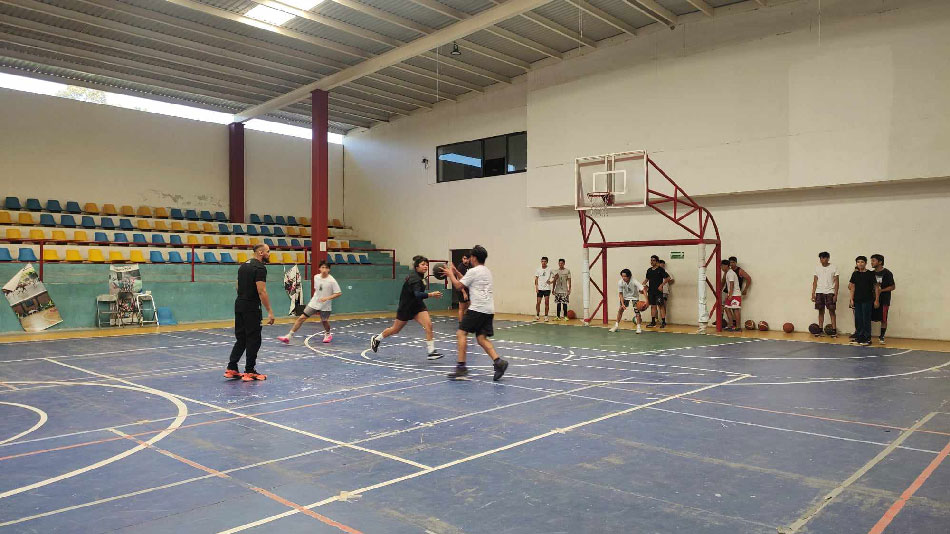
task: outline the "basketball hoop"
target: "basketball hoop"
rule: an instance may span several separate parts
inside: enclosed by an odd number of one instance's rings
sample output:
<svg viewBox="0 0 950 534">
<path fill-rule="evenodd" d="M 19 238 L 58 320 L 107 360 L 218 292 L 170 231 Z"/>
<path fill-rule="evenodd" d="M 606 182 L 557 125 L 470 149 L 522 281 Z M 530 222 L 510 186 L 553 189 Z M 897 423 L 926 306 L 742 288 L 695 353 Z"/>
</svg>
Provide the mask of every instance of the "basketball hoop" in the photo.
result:
<svg viewBox="0 0 950 534">
<path fill-rule="evenodd" d="M 592 217 L 606 217 L 608 213 L 608 209 L 607 208 L 613 204 L 613 195 L 608 192 L 587 192 L 589 207 L 587 211 Z"/>
</svg>

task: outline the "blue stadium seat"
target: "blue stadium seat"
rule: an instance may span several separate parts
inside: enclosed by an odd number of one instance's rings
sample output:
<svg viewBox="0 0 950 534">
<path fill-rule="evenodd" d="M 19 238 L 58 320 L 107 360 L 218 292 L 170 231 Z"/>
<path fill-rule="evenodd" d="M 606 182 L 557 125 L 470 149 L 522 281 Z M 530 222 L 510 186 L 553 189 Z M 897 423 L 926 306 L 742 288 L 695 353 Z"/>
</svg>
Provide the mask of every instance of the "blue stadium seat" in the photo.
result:
<svg viewBox="0 0 950 534">
<path fill-rule="evenodd" d="M 270 247 L 274 247 L 275 245 L 274 240 L 270 238 L 264 238 L 264 243 L 268 245 Z"/>
<path fill-rule="evenodd" d="M 120 219 L 119 224 L 119 228 L 123 230 L 133 231 L 135 228 L 130 219 Z"/>
<path fill-rule="evenodd" d="M 263 218 L 263 224 L 266 224 L 271 225 L 275 224 L 274 218 L 270 215 L 264 215 Z"/>
<path fill-rule="evenodd" d="M 300 247 L 302 246 L 300 240 L 298 239 L 291 239 L 290 242 L 291 246 L 296 247 Z"/>
<path fill-rule="evenodd" d="M 60 202 L 57 200 L 47 200 L 46 207 L 46 212 L 57 213 L 61 213 L 62 209 Z"/>
<path fill-rule="evenodd" d="M 10 251 L 6 246 L 0 246 L 0 262 L 9 262 L 13 261 Z"/>
<path fill-rule="evenodd" d="M 168 252 L 168 263 L 184 263 L 182 257 L 178 251 L 173 250 Z"/>
<path fill-rule="evenodd" d="M 333 256 L 333 254 L 328 254 L 327 257 L 326 262 L 331 265 L 335 263 Z"/>
<path fill-rule="evenodd" d="M 6 197 L 4 205 L 5 209 L 18 211 L 21 210 L 21 205 L 18 197 Z"/>
<path fill-rule="evenodd" d="M 236 263 L 235 259 L 233 258 L 229 252 L 222 252 L 220 255 L 220 263 L 228 264 L 232 264 Z"/>
<path fill-rule="evenodd" d="M 288 216 L 287 219 L 287 225 L 296 226 L 298 225 L 298 222 L 294 216 Z"/>
<path fill-rule="evenodd" d="M 62 214 L 60 220 L 60 226 L 68 228 L 75 228 L 76 224 L 75 220 L 73 216 L 68 214 Z"/>
<path fill-rule="evenodd" d="M 105 232 L 95 232 L 94 236 L 93 241 L 100 242 L 108 242 L 110 241 Z"/>
<path fill-rule="evenodd" d="M 130 241 L 129 240 L 126 234 L 121 232 L 116 232 L 113 236 L 113 242 L 118 243 L 127 243 Z"/>
<path fill-rule="evenodd" d="M 185 212 L 185 219 L 192 220 L 199 220 L 199 217 L 197 211 L 193 209 L 187 209 Z"/>
<path fill-rule="evenodd" d="M 279 215 L 274 217 L 274 224 L 280 225 L 282 226 L 287 225 L 287 222 L 284 216 Z"/>
<path fill-rule="evenodd" d="M 229 225 L 223 223 L 219 223 L 218 228 L 218 233 L 221 234 L 230 234 L 231 232 Z"/>
<path fill-rule="evenodd" d="M 224 212 L 219 211 L 214 214 L 214 219 L 219 222 L 228 222 L 228 218 Z"/>
<path fill-rule="evenodd" d="M 210 211 L 204 210 L 200 212 L 200 216 L 201 220 L 206 221 L 213 221 L 214 217 Z"/>
<path fill-rule="evenodd" d="M 261 217 L 257 214 L 250 214 L 250 220 L 249 222 L 253 224 L 262 224 L 262 222 Z"/>
<path fill-rule="evenodd" d="M 170 244 L 177 245 L 182 245 L 183 243 L 180 235 L 178 234 L 172 234 L 169 239 Z"/>
<path fill-rule="evenodd" d="M 65 211 L 72 214 L 80 214 L 82 211 L 80 205 L 75 201 L 67 201 Z"/>
<path fill-rule="evenodd" d="M 280 227 L 279 226 L 275 226 L 273 230 L 275 236 L 285 236 L 284 230 Z"/>
<path fill-rule="evenodd" d="M 359 264 L 360 262 L 356 254 L 347 254 L 347 263 L 352 264 Z"/>
<path fill-rule="evenodd" d="M 277 245 L 283 247 L 289 246 L 288 245 L 287 240 L 285 239 L 277 239 Z"/>
<path fill-rule="evenodd" d="M 185 259 L 186 263 L 192 263 L 192 255 L 191 251 L 186 253 L 186 257 Z M 197 252 L 194 257 L 194 263 L 199 264 L 197 263 L 201 263 L 201 257 L 197 255 Z"/>
<path fill-rule="evenodd" d="M 304 241 L 303 246 L 308 248 L 312 247 L 312 241 L 309 239 L 305 240 Z"/>
<path fill-rule="evenodd" d="M 148 244 L 148 241 L 143 233 L 136 233 L 134 234 L 133 235 L 133 243 Z"/>
<path fill-rule="evenodd" d="M 25 204 L 25 209 L 29 211 L 41 211 L 42 207 L 38 199 L 34 198 L 28 198 Z"/>
<path fill-rule="evenodd" d="M 114 230 L 115 226 L 114 221 L 109 217 L 100 217 L 100 228 L 108 230 Z"/>
<path fill-rule="evenodd" d="M 252 225 L 247 225 L 247 230 L 246 228 L 247 235 L 251 235 L 254 236 L 259 235 L 259 232 L 256 226 Z"/>
<path fill-rule="evenodd" d="M 269 227 L 265 226 L 261 226 L 260 229 L 260 235 L 262 235 L 267 236 L 272 235 L 271 229 Z"/>
<path fill-rule="evenodd" d="M 34 262 L 39 261 L 35 254 L 32 248 L 24 248 L 19 249 L 18 257 L 18 261 L 23 262 Z"/>
<path fill-rule="evenodd" d="M 149 258 L 150 263 L 165 263 L 165 259 L 161 251 L 150 251 Z"/>
<path fill-rule="evenodd" d="M 204 252 L 204 256 L 203 263 L 219 263 L 219 261 L 217 257 L 214 252 L 209 251 L 205 251 L 207 252 Z"/>
<path fill-rule="evenodd" d="M 241 225 L 235 224 L 232 227 L 232 233 L 236 235 L 245 235 L 245 231 L 243 227 Z"/>
<path fill-rule="evenodd" d="M 341 253 L 335 253 L 333 254 L 334 258 L 334 263 L 341 264 L 346 264 L 347 262 L 343 254 Z"/>
<path fill-rule="evenodd" d="M 40 225 L 50 227 L 56 226 L 56 223 L 52 215 L 47 213 L 45 213 L 40 215 Z"/>
<path fill-rule="evenodd" d="M 153 233 L 152 236 L 151 242 L 154 244 L 165 244 L 166 242 L 163 235 L 159 233 Z"/>
<path fill-rule="evenodd" d="M 359 256 L 359 260 L 361 264 L 365 264 L 366 265 L 371 264 L 368 254 L 360 254 Z"/>
<path fill-rule="evenodd" d="M 181 209 L 179 208 L 171 208 L 169 214 L 170 219 L 175 219 L 180 220 L 184 219 L 184 215 Z"/>
<path fill-rule="evenodd" d="M 97 227 L 96 223 L 92 216 L 84 215 L 81 220 L 81 225 L 83 228 L 92 229 Z"/>
</svg>

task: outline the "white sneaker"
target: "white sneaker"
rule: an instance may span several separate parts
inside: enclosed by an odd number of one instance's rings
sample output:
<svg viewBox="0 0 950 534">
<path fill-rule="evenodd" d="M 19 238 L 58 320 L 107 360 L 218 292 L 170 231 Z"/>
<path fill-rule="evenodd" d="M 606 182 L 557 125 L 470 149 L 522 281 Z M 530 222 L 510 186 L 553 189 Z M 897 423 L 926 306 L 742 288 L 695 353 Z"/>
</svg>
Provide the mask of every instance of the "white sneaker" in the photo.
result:
<svg viewBox="0 0 950 534">
<path fill-rule="evenodd" d="M 536 316 L 534 320 L 537 322 L 541 320 L 540 316 Z"/>
<path fill-rule="evenodd" d="M 616 332 L 618 329 L 620 324 L 616 323 L 609 329 L 609 332 Z"/>
<path fill-rule="evenodd" d="M 546 314 L 543 318 L 543 322 L 548 322 L 548 317 Z"/>
<path fill-rule="evenodd" d="M 637 323 L 636 332 L 637 334 L 641 334 L 642 332 L 641 326 L 638 324 Z"/>
</svg>

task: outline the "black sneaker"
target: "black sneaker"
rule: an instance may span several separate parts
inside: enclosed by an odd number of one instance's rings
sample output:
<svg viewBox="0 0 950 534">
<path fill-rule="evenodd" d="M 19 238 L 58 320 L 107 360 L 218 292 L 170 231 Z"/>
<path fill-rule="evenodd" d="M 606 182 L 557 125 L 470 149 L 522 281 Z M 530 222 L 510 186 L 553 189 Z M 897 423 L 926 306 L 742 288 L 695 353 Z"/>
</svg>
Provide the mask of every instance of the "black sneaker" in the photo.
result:
<svg viewBox="0 0 950 534">
<path fill-rule="evenodd" d="M 667 326 L 665 321 L 663 321 L 659 326 L 659 328 L 665 328 Z"/>
<path fill-rule="evenodd" d="M 849 339 L 852 340 L 856 340 L 857 338 L 856 334 L 851 334 L 850 336 L 849 334 Z"/>
<path fill-rule="evenodd" d="M 866 341 L 859 342 L 858 344 L 862 346 L 872 346 L 872 342 L 870 340 L 866 340 Z"/>
<path fill-rule="evenodd" d="M 377 352 L 381 341 L 379 335 L 377 334 L 378 335 L 373 335 L 371 339 L 371 348 L 374 353 Z"/>
<path fill-rule="evenodd" d="M 498 381 L 504 375 L 509 364 L 506 360 L 500 358 L 493 364 L 494 370 L 493 381 Z"/>
<path fill-rule="evenodd" d="M 436 350 L 428 354 L 427 357 L 428 360 L 435 360 L 440 359 L 444 356 Z"/>
<path fill-rule="evenodd" d="M 655 328 L 657 325 L 658 324 L 654 321 L 651 321 L 650 323 L 646 325 L 646 327 L 651 328 Z"/>
<path fill-rule="evenodd" d="M 879 344 L 884 345 L 885 343 L 885 339 L 882 335 L 880 338 L 879 336 Z"/>
<path fill-rule="evenodd" d="M 451 379 L 458 379 L 467 376 L 468 370 L 466 366 L 462 365 L 461 366 L 457 365 L 454 371 L 446 375 Z"/>
</svg>

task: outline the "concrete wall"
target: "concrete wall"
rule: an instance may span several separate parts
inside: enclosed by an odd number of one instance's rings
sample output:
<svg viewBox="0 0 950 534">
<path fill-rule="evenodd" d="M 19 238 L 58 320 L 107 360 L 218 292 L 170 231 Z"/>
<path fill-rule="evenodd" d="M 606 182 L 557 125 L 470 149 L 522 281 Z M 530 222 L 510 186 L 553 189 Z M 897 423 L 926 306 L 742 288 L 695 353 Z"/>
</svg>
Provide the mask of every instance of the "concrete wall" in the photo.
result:
<svg viewBox="0 0 950 534">
<path fill-rule="evenodd" d="M 950 305 L 950 283 L 936 276 L 950 260 L 943 235 L 950 226 L 950 161 L 945 148 L 950 137 L 950 55 L 950 4 L 932 0 L 877 2 L 823 0 L 819 46 L 815 1 L 793 2 L 750 13 L 699 20 L 671 32 L 652 33 L 535 71 L 513 85 L 349 136 L 345 155 L 347 219 L 382 246 L 397 248 L 402 258 L 418 253 L 444 259 L 449 249 L 481 244 L 489 249 L 488 265 L 495 274 L 496 309 L 501 312 L 534 312 L 532 277 L 540 256 L 564 257 L 580 282 L 581 242 L 575 211 L 561 206 L 573 203 L 571 159 L 577 156 L 646 147 L 677 182 L 712 210 L 721 229 L 726 255 L 736 255 L 755 280 L 745 305 L 744 318 L 768 321 L 774 328 L 789 320 L 801 331 L 816 318 L 809 298 L 814 265 L 819 251 L 828 250 L 841 271 L 845 288 L 856 254 L 884 253 L 897 281 L 889 335 L 948 340 L 943 317 L 935 311 Z M 434 162 L 436 145 L 524 130 L 528 130 L 528 173 L 435 185 L 434 165 L 426 172 L 418 162 L 424 156 Z M 628 267 L 641 277 L 653 252 L 664 257 L 676 279 L 670 317 L 677 323 L 696 322 L 696 251 L 680 248 L 611 251 L 609 258 L 611 309 L 616 306 L 615 284 L 620 268 Z M 661 239 L 686 236 L 658 214 L 641 211 L 613 212 L 602 224 L 609 240 Z M 841 323 L 848 332 L 851 315 L 844 306 Z M 668 259 L 673 249 L 687 252 L 684 260 Z M 580 310 L 579 283 L 570 307 Z"/>
</svg>

